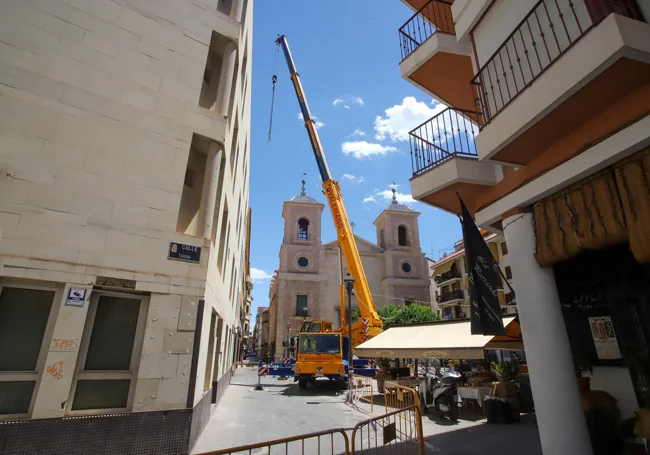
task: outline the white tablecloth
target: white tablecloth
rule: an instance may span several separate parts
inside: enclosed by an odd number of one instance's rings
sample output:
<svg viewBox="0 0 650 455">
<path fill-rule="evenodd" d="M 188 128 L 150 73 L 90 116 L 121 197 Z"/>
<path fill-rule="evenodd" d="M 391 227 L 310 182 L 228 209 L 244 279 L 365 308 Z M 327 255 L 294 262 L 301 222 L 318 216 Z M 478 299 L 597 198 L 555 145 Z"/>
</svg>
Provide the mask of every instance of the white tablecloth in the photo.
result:
<svg viewBox="0 0 650 455">
<path fill-rule="evenodd" d="M 458 394 L 461 399 L 473 399 L 477 401 L 480 407 L 484 407 L 483 406 L 484 397 L 490 393 L 490 387 L 458 387 Z"/>
</svg>

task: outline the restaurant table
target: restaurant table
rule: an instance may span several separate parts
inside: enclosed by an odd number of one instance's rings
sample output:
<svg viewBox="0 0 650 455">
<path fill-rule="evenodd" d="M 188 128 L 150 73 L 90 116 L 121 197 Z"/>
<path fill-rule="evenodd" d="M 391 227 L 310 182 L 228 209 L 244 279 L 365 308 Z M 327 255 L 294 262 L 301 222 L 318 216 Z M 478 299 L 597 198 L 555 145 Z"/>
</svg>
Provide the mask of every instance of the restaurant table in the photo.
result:
<svg viewBox="0 0 650 455">
<path fill-rule="evenodd" d="M 490 391 L 490 387 L 473 387 L 466 386 L 462 387 L 458 387 L 458 394 L 461 399 L 471 399 L 476 400 L 479 406 L 483 408 L 483 402 L 486 395 L 489 395 Z"/>
</svg>

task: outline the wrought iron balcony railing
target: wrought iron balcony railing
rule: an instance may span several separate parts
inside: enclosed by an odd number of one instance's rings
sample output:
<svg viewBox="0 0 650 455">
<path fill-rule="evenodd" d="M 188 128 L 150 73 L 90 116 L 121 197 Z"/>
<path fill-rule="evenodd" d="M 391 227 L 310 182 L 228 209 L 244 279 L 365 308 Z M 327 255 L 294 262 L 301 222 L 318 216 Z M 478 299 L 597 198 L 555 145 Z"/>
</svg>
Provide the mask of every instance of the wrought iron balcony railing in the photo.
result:
<svg viewBox="0 0 650 455">
<path fill-rule="evenodd" d="M 441 293 L 436 297 L 437 303 L 443 303 L 448 302 L 454 300 L 465 300 L 465 295 L 463 290 L 455 290 Z"/>
<path fill-rule="evenodd" d="M 436 276 L 435 275 L 435 279 L 436 283 L 441 283 L 450 280 L 454 278 L 461 278 L 461 275 L 459 271 L 455 270 L 452 270 Z"/>
<path fill-rule="evenodd" d="M 409 132 L 413 175 L 417 176 L 456 156 L 478 158 L 474 140 L 479 131 L 478 125 L 481 120 L 481 115 L 475 111 L 451 108 L 447 108 Z"/>
<path fill-rule="evenodd" d="M 451 10 L 451 3 L 443 0 L 428 0 L 399 30 L 400 45 L 402 60 L 413 52 L 431 36 L 438 32 L 451 34 L 455 34 L 455 30 Z"/>
<path fill-rule="evenodd" d="M 471 82 L 476 88 L 477 103 L 485 117 L 485 123 L 481 127 L 486 125 L 563 55 L 590 30 L 608 15 L 613 12 L 643 21 L 635 0 L 539 0 L 490 58 L 485 62 Z"/>
</svg>

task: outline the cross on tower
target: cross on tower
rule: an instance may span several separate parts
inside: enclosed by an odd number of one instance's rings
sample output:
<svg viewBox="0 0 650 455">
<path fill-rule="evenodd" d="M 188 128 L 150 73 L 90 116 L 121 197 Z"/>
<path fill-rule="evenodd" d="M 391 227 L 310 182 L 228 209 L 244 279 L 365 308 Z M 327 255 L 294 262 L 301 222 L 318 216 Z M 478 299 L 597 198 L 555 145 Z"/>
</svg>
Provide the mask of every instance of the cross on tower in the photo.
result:
<svg viewBox="0 0 650 455">
<path fill-rule="evenodd" d="M 392 185 L 392 191 L 393 195 L 392 198 L 392 202 L 393 204 L 397 204 L 396 193 L 396 185 L 394 181 L 393 180 L 391 187 Z"/>
<path fill-rule="evenodd" d="M 303 176 L 302 183 L 301 196 L 306 196 L 306 192 L 305 187 L 306 182 L 304 178 L 307 174 L 306 171 L 303 171 L 302 176 Z"/>
</svg>

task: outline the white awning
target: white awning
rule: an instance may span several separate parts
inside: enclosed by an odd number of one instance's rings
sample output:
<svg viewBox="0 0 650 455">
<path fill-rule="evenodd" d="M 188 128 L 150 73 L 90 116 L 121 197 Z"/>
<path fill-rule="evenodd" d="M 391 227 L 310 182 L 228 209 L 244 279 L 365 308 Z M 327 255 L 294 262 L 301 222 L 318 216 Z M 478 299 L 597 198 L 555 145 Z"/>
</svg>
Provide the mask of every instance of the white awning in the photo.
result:
<svg viewBox="0 0 650 455">
<path fill-rule="evenodd" d="M 398 326 L 391 328 L 360 345 L 355 350 L 355 355 L 362 357 L 389 357 L 459 359 L 484 359 L 484 349 L 523 350 L 523 343 L 517 338 L 497 337 L 492 347 L 491 342 L 495 336 L 471 335 L 471 321 L 466 321 L 444 321 L 425 324 Z M 505 317 L 503 322 L 506 327 L 514 321 L 515 317 Z"/>
</svg>

